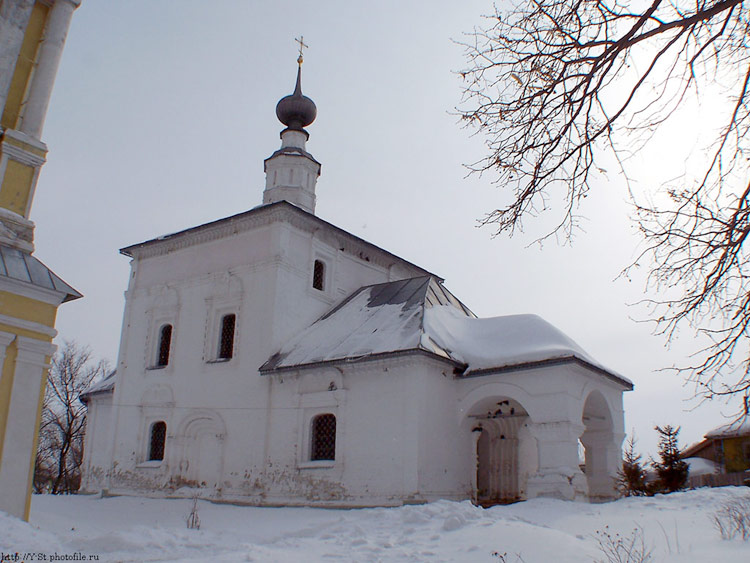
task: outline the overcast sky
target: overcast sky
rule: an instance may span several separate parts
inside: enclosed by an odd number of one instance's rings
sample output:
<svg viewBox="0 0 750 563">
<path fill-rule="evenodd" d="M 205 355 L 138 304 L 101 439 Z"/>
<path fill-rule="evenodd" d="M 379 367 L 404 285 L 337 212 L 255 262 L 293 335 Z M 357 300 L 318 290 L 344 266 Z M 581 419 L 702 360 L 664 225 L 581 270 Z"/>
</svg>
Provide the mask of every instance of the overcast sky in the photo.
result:
<svg viewBox="0 0 750 563">
<path fill-rule="evenodd" d="M 638 240 L 629 218 L 625 186 L 612 167 L 580 211 L 586 218 L 573 246 L 530 245 L 540 226 L 512 239 L 491 237 L 492 230 L 476 228 L 476 220 L 502 203 L 503 196 L 489 178 L 467 177 L 463 165 L 483 157 L 483 141 L 461 127 L 452 111 L 461 99 L 461 79 L 454 73 L 465 65 L 459 42 L 493 6 L 488 0 L 362 3 L 358 2 L 137 0 L 122 2 L 85 0 L 74 15 L 43 134 L 50 151 L 39 182 L 31 217 L 36 223 L 36 256 L 86 296 L 59 308 L 57 343 L 65 339 L 92 346 L 95 356 L 116 362 L 129 264 L 118 248 L 250 209 L 260 203 L 264 184 L 263 161 L 279 147 L 280 124 L 273 113 L 278 99 L 294 90 L 298 35 L 307 42 L 302 90 L 318 104 L 318 118 L 309 128 L 308 149 L 322 165 L 316 215 L 444 277 L 446 286 L 481 317 L 535 312 L 567 333 L 598 361 L 634 381 L 636 391 L 626 394 L 626 429 L 635 429 L 642 451 L 655 452 L 654 424 L 682 425 L 681 444 L 697 441 L 737 405 L 711 404 L 690 412 L 692 391 L 677 376 L 657 370 L 682 363 L 697 346 L 688 330 L 669 350 L 648 324 L 633 321 L 647 317 L 647 311 L 631 305 L 643 297 L 643 279 L 615 279 L 634 257 Z M 646 185 L 658 175 L 644 163 L 639 180 Z M 658 154 L 660 176 L 669 177 L 666 154 Z"/>
</svg>

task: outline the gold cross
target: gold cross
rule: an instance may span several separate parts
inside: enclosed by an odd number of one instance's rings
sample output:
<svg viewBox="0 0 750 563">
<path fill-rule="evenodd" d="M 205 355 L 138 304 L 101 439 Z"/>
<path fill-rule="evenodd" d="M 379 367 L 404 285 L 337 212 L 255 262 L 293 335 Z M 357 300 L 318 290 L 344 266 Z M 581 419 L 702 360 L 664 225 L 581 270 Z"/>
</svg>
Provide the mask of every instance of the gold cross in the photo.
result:
<svg viewBox="0 0 750 563">
<path fill-rule="evenodd" d="M 304 42 L 304 37 L 300 35 L 300 38 L 295 38 L 295 41 L 299 43 L 299 54 L 298 59 L 297 61 L 299 65 L 301 65 L 303 61 L 303 48 L 309 48 L 309 46 L 305 43 Z"/>
</svg>

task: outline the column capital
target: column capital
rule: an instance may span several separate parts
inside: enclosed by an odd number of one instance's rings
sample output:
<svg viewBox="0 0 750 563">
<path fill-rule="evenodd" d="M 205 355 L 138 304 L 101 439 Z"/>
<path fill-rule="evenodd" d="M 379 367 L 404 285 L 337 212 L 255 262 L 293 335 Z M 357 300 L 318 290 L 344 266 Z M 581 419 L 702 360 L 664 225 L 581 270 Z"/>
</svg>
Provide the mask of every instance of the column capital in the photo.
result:
<svg viewBox="0 0 750 563">
<path fill-rule="evenodd" d="M 547 422 L 537 423 L 531 422 L 528 426 L 533 437 L 539 441 L 554 442 L 577 440 L 585 430 L 585 426 L 581 423 L 580 424 L 570 421 L 563 421 Z"/>
<path fill-rule="evenodd" d="M 5 348 L 11 344 L 16 337 L 16 334 L 0 331 L 0 347 Z"/>
<path fill-rule="evenodd" d="M 17 362 L 21 362 L 36 365 L 42 368 L 48 368 L 49 364 L 46 359 L 54 354 L 57 348 L 54 344 L 36 339 L 21 336 L 17 336 L 17 341 L 18 353 Z"/>
</svg>

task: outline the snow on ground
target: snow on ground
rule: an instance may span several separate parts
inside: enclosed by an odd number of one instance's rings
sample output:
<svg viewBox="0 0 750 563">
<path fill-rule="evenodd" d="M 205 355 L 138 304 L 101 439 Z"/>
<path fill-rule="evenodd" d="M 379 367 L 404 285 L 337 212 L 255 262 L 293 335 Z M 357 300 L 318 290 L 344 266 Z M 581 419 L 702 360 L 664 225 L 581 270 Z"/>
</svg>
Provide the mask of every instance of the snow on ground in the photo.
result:
<svg viewBox="0 0 750 563">
<path fill-rule="evenodd" d="M 505 561 L 526 563 L 607 561 L 597 546 L 596 531 L 629 536 L 634 528 L 642 529 L 647 547 L 653 548 L 653 562 L 746 562 L 750 560 L 750 543 L 740 539 L 722 540 L 712 524 L 712 513 L 729 500 L 750 496 L 750 490 L 742 486 L 713 489 L 703 489 L 650 498 L 630 498 L 598 505 L 543 499 L 485 509 L 463 502 L 441 501 L 424 505 L 348 510 L 304 508 L 261 508 L 198 502 L 201 530 L 188 530 L 185 523 L 193 502 L 185 499 L 152 499 L 131 497 L 61 496 L 34 496 L 29 525 L 0 512 L 0 552 L 6 554 L 43 553 L 50 562 L 55 554 L 79 560 L 120 561 L 256 561 L 260 562 L 339 561 L 502 561 L 495 553 L 505 555 Z"/>
</svg>

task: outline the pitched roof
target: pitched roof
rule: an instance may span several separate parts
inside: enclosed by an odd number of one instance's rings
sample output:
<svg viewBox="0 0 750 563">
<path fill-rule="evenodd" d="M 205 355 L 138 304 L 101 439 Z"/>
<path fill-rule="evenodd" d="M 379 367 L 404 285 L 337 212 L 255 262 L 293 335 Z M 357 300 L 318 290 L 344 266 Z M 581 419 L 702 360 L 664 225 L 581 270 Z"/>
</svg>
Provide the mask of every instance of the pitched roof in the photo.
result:
<svg viewBox="0 0 750 563">
<path fill-rule="evenodd" d="M 369 359 L 410 352 L 426 353 L 446 360 L 465 370 L 464 375 L 481 375 L 508 369 L 517 369 L 552 362 L 575 361 L 601 372 L 628 388 L 632 388 L 632 382 L 599 364 L 572 340 L 559 330 L 536 315 L 517 315 L 479 319 L 434 277 L 426 276 L 362 287 L 323 317 L 288 342 L 259 369 L 263 373 L 313 367 L 325 363 Z"/>
<path fill-rule="evenodd" d="M 723 438 L 736 437 L 750 435 L 750 416 L 746 415 L 742 418 L 718 427 L 711 430 L 705 434 L 705 438 L 709 439 L 716 438 Z"/>
<path fill-rule="evenodd" d="M 102 379 L 90 384 L 80 395 L 80 399 L 83 403 L 87 403 L 91 395 L 103 393 L 110 393 L 114 391 L 116 380 L 116 371 L 115 369 Z"/>
<path fill-rule="evenodd" d="M 74 300 L 83 296 L 59 277 L 40 261 L 29 253 L 10 247 L 0 245 L 0 276 L 30 284 L 34 286 L 66 294 L 62 302 Z"/>
<path fill-rule="evenodd" d="M 352 360 L 402 352 L 420 350 L 459 364 L 448 351 L 428 339 L 424 339 L 423 320 L 425 309 L 440 305 L 452 307 L 465 316 L 474 316 L 472 312 L 454 296 L 444 288 L 437 278 L 430 276 L 412 278 L 362 287 L 312 325 L 290 340 L 260 368 L 261 372 L 278 371 L 340 360 Z"/>
</svg>

